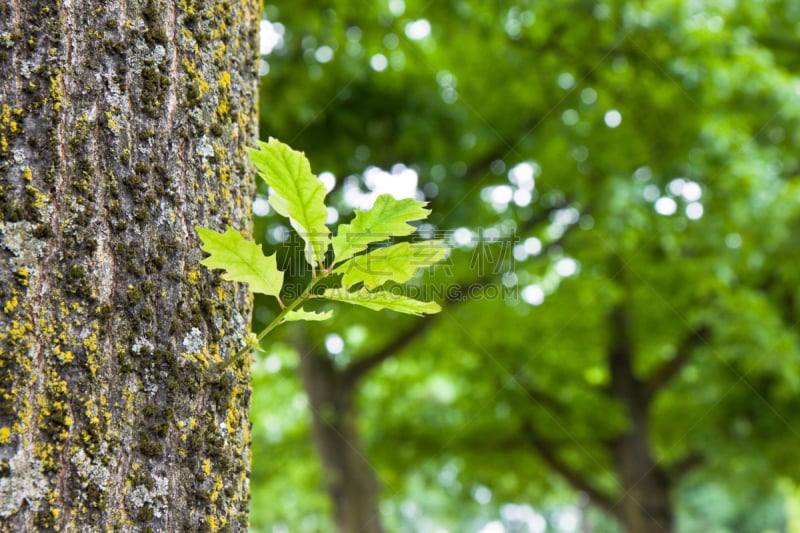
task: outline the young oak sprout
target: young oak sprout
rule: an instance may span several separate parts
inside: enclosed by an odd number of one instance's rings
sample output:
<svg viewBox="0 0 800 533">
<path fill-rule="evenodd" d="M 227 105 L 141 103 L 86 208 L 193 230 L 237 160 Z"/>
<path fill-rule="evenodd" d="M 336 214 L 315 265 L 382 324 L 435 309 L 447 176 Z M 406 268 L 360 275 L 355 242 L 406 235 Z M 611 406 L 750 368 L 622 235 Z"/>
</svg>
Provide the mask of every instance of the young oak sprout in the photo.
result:
<svg viewBox="0 0 800 533">
<path fill-rule="evenodd" d="M 279 214 L 289 219 L 291 225 L 303 239 L 305 260 L 312 266 L 312 279 L 299 297 L 285 305 L 280 296 L 285 274 L 277 268 L 276 254 L 264 255 L 260 245 L 246 239 L 237 231 L 229 227 L 222 234 L 199 226 L 195 228 L 203 243 L 202 249 L 210 255 L 200 262 L 210 269 L 224 269 L 223 279 L 247 284 L 251 292 L 274 296 L 283 311 L 254 338 L 249 338 L 246 347 L 222 364 L 227 367 L 244 355 L 276 327 L 286 322 L 326 320 L 334 314 L 332 310 L 321 313 L 304 310 L 299 306 L 312 297 L 358 305 L 374 310 L 386 309 L 416 315 L 437 313 L 442 308 L 434 302 L 421 301 L 380 289 L 387 282 L 406 283 L 421 269 L 433 265 L 447 255 L 448 249 L 442 241 L 402 242 L 370 249 L 371 245 L 384 243 L 392 238 L 411 235 L 416 229 L 408 222 L 425 219 L 430 212 L 425 203 L 412 199 L 398 200 L 387 194 L 378 196 L 372 208 L 366 211 L 356 210 L 354 219 L 348 224 L 340 224 L 333 238 L 326 224 L 325 186 L 311 171 L 309 163 L 303 152 L 297 151 L 271 137 L 267 143 L 259 142 L 259 149 L 249 149 L 249 155 L 260 176 L 271 189 L 269 204 Z M 326 289 L 318 294 L 311 292 L 320 281 L 341 275 L 340 286 Z M 326 262 L 326 256 L 332 246 L 333 258 Z"/>
</svg>

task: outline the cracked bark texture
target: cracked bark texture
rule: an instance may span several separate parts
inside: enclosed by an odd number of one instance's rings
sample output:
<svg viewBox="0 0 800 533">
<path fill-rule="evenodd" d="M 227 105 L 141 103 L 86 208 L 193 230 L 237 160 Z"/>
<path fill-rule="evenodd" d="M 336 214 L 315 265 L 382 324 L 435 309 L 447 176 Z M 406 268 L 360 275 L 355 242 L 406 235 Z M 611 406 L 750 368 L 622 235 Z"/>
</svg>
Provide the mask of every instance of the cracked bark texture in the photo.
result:
<svg viewBox="0 0 800 533">
<path fill-rule="evenodd" d="M 259 2 L 196 0 L 0 0 L 0 229 L 0 531 L 242 531 L 247 529 L 249 452 L 249 372 L 246 361 L 223 373 L 208 372 L 208 366 L 236 351 L 249 319 L 250 300 L 246 292 L 202 268 L 195 224 L 220 230 L 227 224 L 249 231 L 252 177 L 243 148 L 255 141 Z"/>
</svg>

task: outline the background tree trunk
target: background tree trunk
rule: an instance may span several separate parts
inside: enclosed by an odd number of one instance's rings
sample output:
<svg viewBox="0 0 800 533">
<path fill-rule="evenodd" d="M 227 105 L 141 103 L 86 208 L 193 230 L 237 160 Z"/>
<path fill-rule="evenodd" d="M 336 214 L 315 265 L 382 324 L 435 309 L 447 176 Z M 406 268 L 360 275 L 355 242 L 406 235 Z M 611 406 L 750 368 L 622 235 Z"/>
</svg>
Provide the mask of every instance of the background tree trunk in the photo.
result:
<svg viewBox="0 0 800 533">
<path fill-rule="evenodd" d="M 208 365 L 237 349 L 249 318 L 248 294 L 204 270 L 193 226 L 249 228 L 252 179 L 245 166 L 244 146 L 255 142 L 258 1 L 130 0 L 0 1 L 0 252 L 0 531 L 60 530 L 65 531 L 242 531 L 247 528 L 249 370 L 242 365 L 218 376 L 206 372 Z"/>
<path fill-rule="evenodd" d="M 333 507 L 335 523 L 339 533 L 382 533 L 383 529 L 378 504 L 379 483 L 372 468 L 364 456 L 360 447 L 356 421 L 356 412 L 354 403 L 355 383 L 346 379 L 344 373 L 338 370 L 324 354 L 318 353 L 297 339 L 301 354 L 299 368 L 304 387 L 309 398 L 314 439 L 323 467 L 328 491 Z"/>
<path fill-rule="evenodd" d="M 609 316 L 609 329 L 611 336 L 608 360 L 611 379 L 611 395 L 623 405 L 626 411 L 629 427 L 612 443 L 612 454 L 617 477 L 623 494 L 616 505 L 618 509 L 617 516 L 628 533 L 672 533 L 674 525 L 669 479 L 653 458 L 649 437 L 649 404 L 643 389 L 643 384 L 633 372 L 634 345 L 629 333 L 630 321 L 627 310 L 620 305 L 612 310 Z"/>
</svg>

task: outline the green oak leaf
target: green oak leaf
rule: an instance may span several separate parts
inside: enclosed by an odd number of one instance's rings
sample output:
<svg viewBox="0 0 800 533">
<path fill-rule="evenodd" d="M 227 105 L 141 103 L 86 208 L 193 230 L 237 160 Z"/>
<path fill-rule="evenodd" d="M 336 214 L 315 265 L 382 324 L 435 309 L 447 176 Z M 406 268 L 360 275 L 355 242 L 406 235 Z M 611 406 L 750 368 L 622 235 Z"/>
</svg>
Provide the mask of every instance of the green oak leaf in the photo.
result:
<svg viewBox="0 0 800 533">
<path fill-rule="evenodd" d="M 409 243 L 405 242 L 386 247 L 378 248 L 366 254 L 356 256 L 336 268 L 333 272 L 339 274 L 343 274 L 342 281 L 343 286 L 350 288 L 361 281 L 367 289 L 373 289 L 382 285 L 390 280 L 400 283 L 404 283 L 412 278 L 419 269 L 430 266 L 441 260 L 446 256 L 448 249 L 441 240 L 431 240 L 415 243 Z"/>
<path fill-rule="evenodd" d="M 349 292 L 342 288 L 326 289 L 320 296 L 330 300 L 344 302 L 365 307 L 372 310 L 379 310 L 386 309 L 402 313 L 417 315 L 438 313 L 442 309 L 437 303 L 421 301 L 384 291 L 378 291 L 372 292 L 362 289 L 353 292 Z"/>
<path fill-rule="evenodd" d="M 202 249 L 211 255 L 200 262 L 209 269 L 218 268 L 225 270 L 224 279 L 248 284 L 251 292 L 274 296 L 278 297 L 283 283 L 284 273 L 277 268 L 276 255 L 265 256 L 260 246 L 254 242 L 246 240 L 239 232 L 228 227 L 224 233 L 220 233 L 201 227 L 195 227 L 197 232 L 203 242 Z"/>
<path fill-rule="evenodd" d="M 305 253 L 307 261 L 312 265 L 322 264 L 330 241 L 330 230 L 326 227 L 327 209 L 324 202 L 326 194 L 325 186 L 311 171 L 309 163 L 303 152 L 297 151 L 271 137 L 268 143 L 259 142 L 260 150 L 248 149 L 250 158 L 262 178 L 274 191 L 270 197 L 270 204 L 279 214 L 289 217 L 292 225 L 306 243 Z"/>
<path fill-rule="evenodd" d="M 340 262 L 368 248 L 369 244 L 382 241 L 391 237 L 411 235 L 416 229 L 407 222 L 426 218 L 431 210 L 423 208 L 427 203 L 411 199 L 397 200 L 388 193 L 378 196 L 372 208 L 366 211 L 356 210 L 354 220 L 349 224 L 342 224 L 338 226 L 337 235 L 332 239 L 335 261 Z"/>
<path fill-rule="evenodd" d="M 287 313 L 283 319 L 285 322 L 300 321 L 322 321 L 330 319 L 333 315 L 333 311 L 329 310 L 324 312 L 320 312 L 306 311 L 302 309 L 297 309 Z"/>
<path fill-rule="evenodd" d="M 286 200 L 279 196 L 277 193 L 274 192 L 269 195 L 268 202 L 271 207 L 280 215 L 286 218 L 290 218 L 288 210 L 288 206 Z"/>
</svg>

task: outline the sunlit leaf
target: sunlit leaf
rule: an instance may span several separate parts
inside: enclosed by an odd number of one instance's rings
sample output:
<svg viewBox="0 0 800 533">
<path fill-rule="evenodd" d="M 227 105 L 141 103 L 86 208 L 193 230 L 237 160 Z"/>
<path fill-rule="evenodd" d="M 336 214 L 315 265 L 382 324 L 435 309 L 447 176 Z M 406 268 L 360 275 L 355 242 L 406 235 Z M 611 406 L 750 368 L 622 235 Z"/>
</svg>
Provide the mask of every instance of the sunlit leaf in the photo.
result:
<svg viewBox="0 0 800 533">
<path fill-rule="evenodd" d="M 224 279 L 246 283 L 252 292 L 275 296 L 279 295 L 283 281 L 283 272 L 278 270 L 275 255 L 265 256 L 260 246 L 254 242 L 246 240 L 240 233 L 228 227 L 224 233 L 220 233 L 201 227 L 195 227 L 197 232 L 203 242 L 202 249 L 211 255 L 200 262 L 209 269 L 218 268 L 225 270 Z"/>
<path fill-rule="evenodd" d="M 366 254 L 357 256 L 339 266 L 334 272 L 343 274 L 342 283 L 345 287 L 350 287 L 362 281 L 367 289 L 372 289 L 378 287 L 391 280 L 399 283 L 403 283 L 411 279 L 419 269 L 431 266 L 445 257 L 448 250 L 447 246 L 441 240 L 432 240 L 415 243 L 409 243 L 405 242 L 386 247 L 376 249 Z"/>
<path fill-rule="evenodd" d="M 426 218 L 431 211 L 424 208 L 425 203 L 412 199 L 406 199 L 398 200 L 388 194 L 378 196 L 372 208 L 366 211 L 356 210 L 354 220 L 349 224 L 339 225 L 336 236 L 332 238 L 335 261 L 340 262 L 368 248 L 369 244 L 383 241 L 391 237 L 411 235 L 416 229 L 407 222 Z"/>
<path fill-rule="evenodd" d="M 322 321 L 330 319 L 333 315 L 333 310 L 322 312 L 306 311 L 302 309 L 297 309 L 286 314 L 283 319 L 285 322 L 300 321 Z"/>
<path fill-rule="evenodd" d="M 278 194 L 274 192 L 269 195 L 268 202 L 269 204 L 278 214 L 287 218 L 291 218 L 289 214 L 288 209 L 287 201 Z"/>
<path fill-rule="evenodd" d="M 381 310 L 386 309 L 407 314 L 417 315 L 438 313 L 442 308 L 435 302 L 425 302 L 384 291 L 371 292 L 364 289 L 352 292 L 340 288 L 327 290 L 320 296 L 326 299 L 348 303 L 365 307 L 372 310 Z"/>
<path fill-rule="evenodd" d="M 250 158 L 264 180 L 274 191 L 270 198 L 270 204 L 279 214 L 289 217 L 292 225 L 306 243 L 305 252 L 307 261 L 313 265 L 322 264 L 330 241 L 330 230 L 326 227 L 327 211 L 324 201 L 326 193 L 324 185 L 311 171 L 309 163 L 303 152 L 297 151 L 271 137 L 268 143 L 259 142 L 260 150 L 249 149 Z"/>
</svg>

